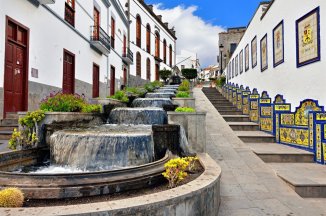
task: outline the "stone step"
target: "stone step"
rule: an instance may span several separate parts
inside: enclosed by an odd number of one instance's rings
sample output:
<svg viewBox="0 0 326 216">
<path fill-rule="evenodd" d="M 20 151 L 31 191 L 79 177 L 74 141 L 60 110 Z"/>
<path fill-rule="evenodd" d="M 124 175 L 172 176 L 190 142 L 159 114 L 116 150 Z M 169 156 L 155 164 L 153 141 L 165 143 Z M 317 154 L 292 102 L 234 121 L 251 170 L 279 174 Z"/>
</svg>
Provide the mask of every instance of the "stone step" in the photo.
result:
<svg viewBox="0 0 326 216">
<path fill-rule="evenodd" d="M 247 143 L 248 146 L 252 149 L 255 154 L 261 158 L 264 162 L 269 163 L 313 163 L 314 161 L 314 154 L 310 152 L 284 145 L 275 143 Z"/>
<path fill-rule="evenodd" d="M 275 140 L 274 136 L 264 132 L 260 131 L 235 131 L 235 133 L 243 142 L 248 143 L 271 143 L 275 141 Z"/>
<path fill-rule="evenodd" d="M 223 105 L 213 104 L 214 106 L 215 107 L 219 109 L 235 109 L 237 108 L 232 105 Z"/>
<path fill-rule="evenodd" d="M 230 122 L 228 123 L 232 130 L 233 129 L 235 131 L 258 131 L 259 129 L 259 125 L 257 123 L 249 122 Z"/>
<path fill-rule="evenodd" d="M 307 198 L 326 198 L 326 170 L 325 166 L 314 163 L 273 163 L 269 164 L 279 177 L 289 185 L 296 193 L 302 197 Z"/>
<path fill-rule="evenodd" d="M 233 110 L 221 110 L 217 109 L 220 114 L 223 115 L 240 115 L 243 113 L 241 111 Z"/>
<path fill-rule="evenodd" d="M 235 107 L 231 107 L 233 106 L 225 107 L 227 106 L 222 107 L 216 106 L 214 105 L 215 108 L 219 111 L 240 111 Z"/>
<path fill-rule="evenodd" d="M 14 119 L 6 118 L 7 119 L 2 119 L 1 121 L 1 125 L 4 126 L 13 126 L 18 124 L 18 119 Z"/>
<path fill-rule="evenodd" d="M 18 128 L 18 125 L 8 126 L 1 126 L 0 124 L 0 131 L 12 131 L 16 128 Z"/>
<path fill-rule="evenodd" d="M 249 121 L 249 116 L 247 115 L 222 115 L 222 116 L 226 122 L 249 122 L 250 120 Z"/>
<path fill-rule="evenodd" d="M 17 119 L 17 121 L 19 117 L 17 113 L 15 112 L 6 112 L 6 119 Z"/>
<path fill-rule="evenodd" d="M 10 139 L 12 135 L 12 131 L 0 131 L 0 140 L 9 140 Z"/>
</svg>

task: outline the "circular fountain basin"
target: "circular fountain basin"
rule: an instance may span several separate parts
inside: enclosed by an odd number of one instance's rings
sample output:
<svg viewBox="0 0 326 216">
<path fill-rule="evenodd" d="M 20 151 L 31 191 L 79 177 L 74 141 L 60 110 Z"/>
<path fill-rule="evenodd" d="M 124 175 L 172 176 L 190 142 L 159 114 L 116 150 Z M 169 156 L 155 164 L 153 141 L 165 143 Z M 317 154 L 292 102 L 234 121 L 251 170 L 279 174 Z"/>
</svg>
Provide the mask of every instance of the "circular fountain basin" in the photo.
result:
<svg viewBox="0 0 326 216">
<path fill-rule="evenodd" d="M 140 125 L 138 124 L 147 125 L 160 125 L 167 124 L 167 113 L 161 108 L 151 107 L 147 107 L 145 108 L 117 108 L 111 111 L 109 118 L 109 122 L 112 124 L 127 124 Z"/>
<path fill-rule="evenodd" d="M 50 149 L 51 165 L 69 168 L 69 170 L 84 171 L 94 171 L 109 170 L 127 167 L 137 166 L 152 162 L 154 161 L 154 146 L 152 126 L 148 125 L 139 125 L 135 126 L 127 125 L 103 125 L 101 126 L 85 129 L 64 130 L 55 132 L 50 139 Z"/>
<path fill-rule="evenodd" d="M 175 96 L 175 93 L 167 93 L 161 92 L 157 92 L 155 93 L 148 93 L 146 94 L 146 98 L 171 98 Z"/>
<path fill-rule="evenodd" d="M 0 180 L 2 188 L 11 187 L 16 187 L 22 190 L 26 199 L 58 199 L 84 197 L 109 194 L 117 193 L 151 186 L 163 181 L 163 177 L 161 173 L 164 172 L 164 164 L 169 160 L 169 156 L 165 154 L 165 157 L 154 162 L 138 166 L 116 170 L 78 173 L 41 173 L 24 173 L 4 172 L 0 172 Z"/>
<path fill-rule="evenodd" d="M 132 106 L 135 107 L 155 107 L 164 108 L 164 106 L 174 106 L 174 105 L 171 99 L 167 98 L 137 98 L 137 99 L 133 101 Z"/>
</svg>

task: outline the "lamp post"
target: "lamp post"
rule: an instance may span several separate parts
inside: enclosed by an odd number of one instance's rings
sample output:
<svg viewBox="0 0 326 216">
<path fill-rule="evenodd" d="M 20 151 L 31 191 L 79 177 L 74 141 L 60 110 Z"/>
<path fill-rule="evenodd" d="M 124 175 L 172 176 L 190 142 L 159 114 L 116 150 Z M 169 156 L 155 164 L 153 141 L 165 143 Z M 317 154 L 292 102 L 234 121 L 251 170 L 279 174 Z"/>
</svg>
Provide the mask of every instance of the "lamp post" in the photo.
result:
<svg viewBox="0 0 326 216">
<path fill-rule="evenodd" d="M 224 48 L 223 44 L 220 44 L 219 48 L 220 52 L 220 75 L 224 74 L 223 73 L 223 50 Z"/>
</svg>

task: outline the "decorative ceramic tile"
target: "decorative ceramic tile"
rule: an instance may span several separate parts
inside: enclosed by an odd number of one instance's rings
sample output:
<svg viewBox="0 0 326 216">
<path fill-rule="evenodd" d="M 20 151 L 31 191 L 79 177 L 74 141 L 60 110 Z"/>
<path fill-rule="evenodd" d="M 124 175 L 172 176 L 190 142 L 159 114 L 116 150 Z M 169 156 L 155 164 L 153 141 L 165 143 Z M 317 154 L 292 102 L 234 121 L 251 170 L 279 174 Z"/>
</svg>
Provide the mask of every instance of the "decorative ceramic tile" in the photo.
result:
<svg viewBox="0 0 326 216">
<path fill-rule="evenodd" d="M 268 67 L 268 57 L 267 40 L 267 34 L 261 39 L 260 43 L 260 47 L 261 61 L 261 71 L 263 71 L 267 69 Z"/>
<path fill-rule="evenodd" d="M 296 21 L 296 25 L 297 55 L 297 66 L 300 67 L 320 60 L 320 29 L 319 25 L 320 20 L 319 15 L 319 7 L 318 7 Z"/>
<path fill-rule="evenodd" d="M 273 32 L 273 59 L 274 67 L 284 62 L 284 25 L 282 20 L 274 29 Z"/>
</svg>

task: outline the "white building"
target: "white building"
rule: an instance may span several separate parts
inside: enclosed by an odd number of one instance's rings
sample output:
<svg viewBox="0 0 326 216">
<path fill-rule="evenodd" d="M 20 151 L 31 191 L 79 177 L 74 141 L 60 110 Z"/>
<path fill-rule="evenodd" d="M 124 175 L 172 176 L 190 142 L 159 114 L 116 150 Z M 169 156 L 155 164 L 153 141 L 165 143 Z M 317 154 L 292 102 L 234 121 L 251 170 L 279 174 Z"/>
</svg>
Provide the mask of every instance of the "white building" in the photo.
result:
<svg viewBox="0 0 326 216">
<path fill-rule="evenodd" d="M 208 67 L 203 69 L 201 72 L 199 77 L 203 79 L 205 79 L 205 81 L 209 81 L 209 78 L 216 78 L 216 76 L 218 73 L 219 69 L 219 65 L 212 65 Z"/>
<path fill-rule="evenodd" d="M 180 71 L 185 68 L 195 68 L 198 72 L 200 69 L 200 65 L 198 57 L 197 59 L 197 54 L 187 50 L 182 50 L 181 49 L 180 54 L 179 53 L 176 57 L 176 61 L 177 67 L 178 67 Z"/>
<path fill-rule="evenodd" d="M 289 0 L 285 1 L 279 0 L 275 0 L 268 4 L 260 4 L 245 33 L 232 56 L 228 66 L 227 74 L 228 82 L 240 85 L 248 86 L 252 89 L 257 88 L 259 92 L 267 91 L 272 98 L 281 93 L 288 102 L 292 104 L 294 109 L 301 101 L 308 98 L 318 100 L 320 105 L 326 105 L 325 93 L 326 89 L 325 81 L 326 55 L 324 51 L 326 46 L 326 28 L 322 28 L 326 25 L 326 1 L 322 0 L 317 0 L 313 1 L 307 0 Z"/>
<path fill-rule="evenodd" d="M 164 23 L 161 15 L 156 15 L 153 11 L 153 6 L 147 4 L 142 0 L 124 0 L 127 6 L 126 10 L 129 10 L 129 17 L 131 22 L 130 29 L 130 48 L 134 55 L 134 60 L 135 64 L 131 65 L 130 82 L 134 85 L 139 85 L 143 83 L 147 80 L 159 80 L 158 71 L 165 68 L 171 70 L 176 61 L 175 57 L 176 43 L 177 38 L 176 38 L 174 29 L 170 29 L 168 23 Z"/>
<path fill-rule="evenodd" d="M 150 59 L 151 64 L 149 77 L 153 80 L 155 79 L 155 62 L 162 68 L 175 64 L 175 51 L 176 41 L 175 32 L 171 30 L 155 15 L 149 9 L 142 1 L 131 1 L 132 9 L 128 15 L 125 6 L 127 2 L 122 0 L 11 0 L 0 0 L 0 23 L 4 23 L 0 27 L 0 57 L 0 67 L 5 69 L 0 71 L 0 119 L 7 112 L 13 112 L 37 109 L 41 100 L 53 92 L 75 93 L 84 94 L 87 98 L 98 97 L 105 97 L 115 92 L 123 85 L 137 85 L 132 76 L 136 76 L 136 64 L 133 64 L 133 58 L 139 51 L 142 57 L 141 66 L 141 78 L 146 81 L 146 58 Z M 129 34 L 134 44 L 136 39 L 135 17 L 138 13 L 142 19 L 142 23 L 151 25 L 152 40 L 150 52 L 137 50 L 135 44 L 130 47 Z M 160 54 L 156 61 L 154 57 L 155 45 L 154 33 L 160 33 Z M 145 49 L 146 41 L 146 32 L 143 26 L 141 40 L 143 49 Z M 162 48 L 165 40 L 167 49 Z M 159 63 L 161 58 L 163 59 L 163 63 Z M 130 32 L 130 20 L 132 24 Z"/>
</svg>

